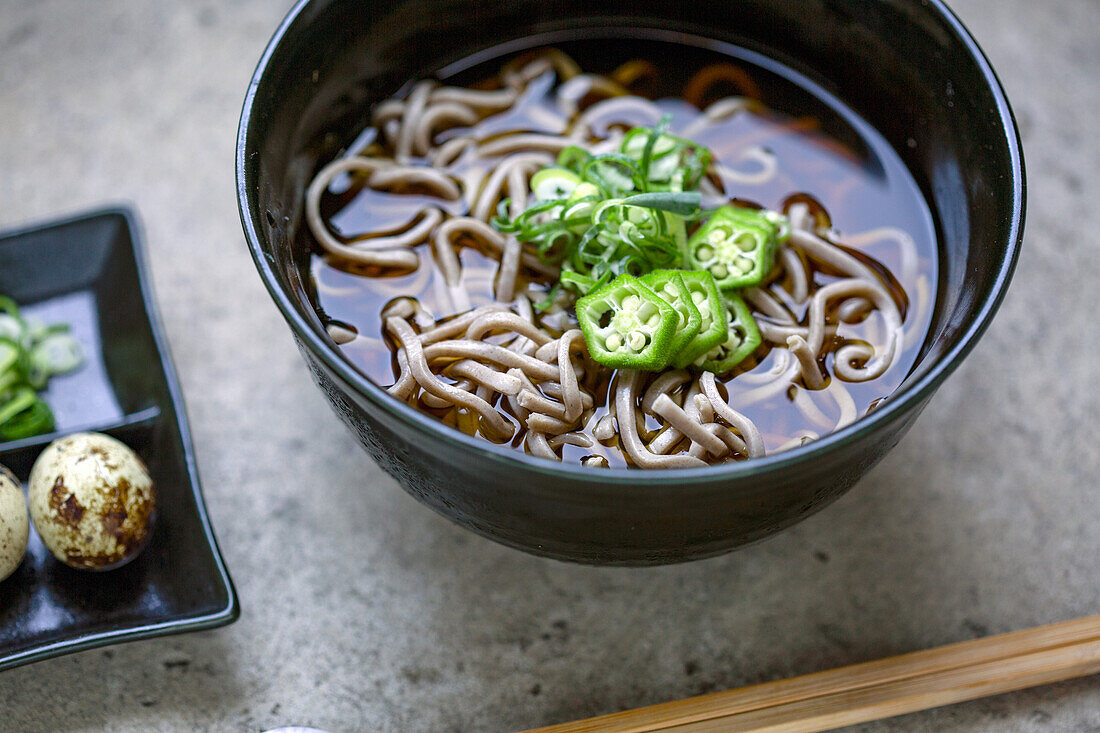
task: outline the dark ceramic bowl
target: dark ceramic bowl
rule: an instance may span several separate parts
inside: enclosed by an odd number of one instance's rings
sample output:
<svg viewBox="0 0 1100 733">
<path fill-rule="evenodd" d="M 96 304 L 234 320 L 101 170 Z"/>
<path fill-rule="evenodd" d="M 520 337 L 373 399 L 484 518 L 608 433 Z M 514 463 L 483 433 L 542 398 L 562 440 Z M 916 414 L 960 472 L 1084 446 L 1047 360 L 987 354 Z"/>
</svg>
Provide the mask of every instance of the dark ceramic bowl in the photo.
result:
<svg viewBox="0 0 1100 733">
<path fill-rule="evenodd" d="M 768 536 L 811 514 L 842 494 L 899 441 L 943 379 L 960 363 L 989 323 L 1009 283 L 1021 239 L 1024 208 L 1024 176 L 1020 142 L 1007 100 L 987 60 L 959 21 L 936 0 L 816 0 L 744 0 L 740 2 L 607 0 L 594 7 L 578 0 L 506 2 L 314 0 L 296 5 L 268 45 L 249 88 L 239 129 L 236 166 L 239 203 L 245 234 L 261 276 L 288 323 L 321 391 L 374 459 L 410 493 L 440 513 L 491 539 L 537 554 L 586 563 L 637 565 L 667 563 L 712 556 Z M 857 423 L 799 449 L 749 462 L 678 471 L 593 470 L 554 463 L 496 448 L 446 427 L 394 399 L 356 370 L 329 341 L 310 301 L 305 254 L 293 245 L 302 217 L 303 192 L 313 172 L 355 138 L 374 104 L 405 83 L 483 50 L 507 44 L 518 50 L 550 34 L 616 34 L 615 29 L 642 29 L 727 42 L 779 61 L 846 103 L 893 144 L 925 193 L 937 222 L 941 245 L 941 279 L 932 328 L 915 368 L 890 400 Z"/>
</svg>

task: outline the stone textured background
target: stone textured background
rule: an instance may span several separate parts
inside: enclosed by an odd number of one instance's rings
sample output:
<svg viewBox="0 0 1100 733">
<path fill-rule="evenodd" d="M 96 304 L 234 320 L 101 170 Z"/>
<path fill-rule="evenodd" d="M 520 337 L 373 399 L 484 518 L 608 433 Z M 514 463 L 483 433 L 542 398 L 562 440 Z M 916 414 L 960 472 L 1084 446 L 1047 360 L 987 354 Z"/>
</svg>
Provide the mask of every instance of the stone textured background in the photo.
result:
<svg viewBox="0 0 1100 733">
<path fill-rule="evenodd" d="M 1001 73 L 1024 134 L 1030 187 L 1026 245 L 1013 288 L 991 330 L 896 451 L 843 499 L 808 521 L 759 546 L 715 560 L 654 570 L 590 569 L 529 557 L 463 532 L 416 503 L 370 463 L 323 402 L 252 267 L 240 229 L 234 196 L 233 149 L 240 104 L 253 67 L 288 0 L 181 1 L 0 0 L 0 226 L 16 225 L 119 200 L 133 201 L 144 220 L 159 301 L 184 387 L 210 512 L 243 604 L 241 621 L 222 630 L 92 651 L 0 673 L 0 729 L 7 731 L 256 731 L 290 722 L 340 731 L 507 731 L 818 670 L 1100 611 L 1100 355 L 1093 302 L 1099 281 L 1100 175 L 1100 4 L 1093 0 L 956 0 L 955 6 Z M 863 731 L 1100 731 L 1100 678 L 1094 677 L 862 726 Z"/>
</svg>

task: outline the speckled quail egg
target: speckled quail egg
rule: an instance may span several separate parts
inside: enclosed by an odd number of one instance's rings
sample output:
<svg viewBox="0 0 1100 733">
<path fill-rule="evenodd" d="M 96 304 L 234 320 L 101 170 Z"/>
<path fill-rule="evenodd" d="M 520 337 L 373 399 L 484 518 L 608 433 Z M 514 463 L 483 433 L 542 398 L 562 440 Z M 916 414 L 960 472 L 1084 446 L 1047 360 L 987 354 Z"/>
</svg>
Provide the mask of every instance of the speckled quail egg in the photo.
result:
<svg viewBox="0 0 1100 733">
<path fill-rule="evenodd" d="M 29 528 L 26 503 L 20 483 L 8 469 L 0 464 L 0 582 L 10 576 L 18 567 L 22 561 L 27 547 Z"/>
<path fill-rule="evenodd" d="M 155 510 L 155 488 L 146 466 L 130 448 L 116 439 L 98 433 L 77 433 L 55 441 L 42 452 L 31 470 L 28 494 L 31 518 L 42 541 L 57 559 L 74 568 L 90 570 L 109 570 L 127 563 L 140 553 L 151 535 Z"/>
</svg>

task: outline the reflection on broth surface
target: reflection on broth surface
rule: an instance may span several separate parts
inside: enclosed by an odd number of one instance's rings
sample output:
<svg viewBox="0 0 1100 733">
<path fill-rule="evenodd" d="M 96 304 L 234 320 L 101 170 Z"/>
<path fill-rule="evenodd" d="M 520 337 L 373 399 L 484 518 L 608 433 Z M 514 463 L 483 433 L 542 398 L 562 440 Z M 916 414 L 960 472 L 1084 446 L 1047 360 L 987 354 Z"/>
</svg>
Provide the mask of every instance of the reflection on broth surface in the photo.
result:
<svg viewBox="0 0 1100 733">
<path fill-rule="evenodd" d="M 711 51 L 669 43 L 579 42 L 477 64 L 452 78 L 413 83 L 374 108 L 369 128 L 336 164 L 325 167 L 313 187 L 314 233 L 303 226 L 299 244 L 313 252 L 310 265 L 317 307 L 344 355 L 371 379 L 449 426 L 537 455 L 596 466 L 691 467 L 789 449 L 853 421 L 891 393 L 911 369 L 929 326 L 936 285 L 937 259 L 934 224 L 921 193 L 898 157 L 879 135 L 833 100 L 814 96 L 785 77 Z M 713 159 L 700 185 L 704 209 L 730 202 L 784 213 L 792 231 L 764 282 L 740 291 L 762 333 L 762 345 L 728 372 L 712 376 L 696 368 L 635 372 L 615 369 L 592 362 L 576 329 L 572 295 L 560 295 L 545 312 L 530 307 L 548 298 L 559 267 L 487 224 L 493 216 L 516 217 L 534 201 L 529 179 L 571 144 L 598 153 L 619 150 L 624 133 L 634 127 L 654 128 L 667 116 L 668 132 L 709 149 Z M 475 351 L 462 351 L 474 309 L 484 308 Z M 616 403 L 634 413 L 629 426 L 614 416 Z M 434 332 L 444 320 L 459 326 Z M 513 313 L 502 321 L 492 308 Z M 422 358 L 429 375 L 415 369 Z"/>
</svg>

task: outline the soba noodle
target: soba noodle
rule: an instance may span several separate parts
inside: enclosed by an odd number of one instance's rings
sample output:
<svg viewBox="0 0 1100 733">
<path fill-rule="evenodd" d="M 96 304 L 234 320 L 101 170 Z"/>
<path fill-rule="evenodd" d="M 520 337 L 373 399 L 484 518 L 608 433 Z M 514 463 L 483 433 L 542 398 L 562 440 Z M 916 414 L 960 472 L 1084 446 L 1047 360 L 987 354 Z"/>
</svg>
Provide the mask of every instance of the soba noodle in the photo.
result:
<svg viewBox="0 0 1100 733">
<path fill-rule="evenodd" d="M 530 306 L 558 276 L 558 266 L 545 262 L 513 235 L 502 234 L 489 224 L 503 199 L 513 217 L 527 208 L 531 177 L 568 146 L 580 144 L 592 150 L 611 149 L 631 126 L 657 124 L 666 112 L 656 103 L 630 92 L 654 71 L 644 62 L 630 62 L 609 76 L 585 74 L 565 55 L 553 50 L 502 71 L 499 88 L 462 88 L 422 80 L 405 96 L 377 104 L 371 122 L 378 139 L 320 168 L 307 191 L 305 217 L 311 234 L 326 256 L 383 287 L 394 272 L 426 271 L 437 273 L 415 288 L 434 288 L 431 309 L 415 299 L 419 291 L 402 292 L 381 313 L 396 373 L 389 393 L 461 429 L 547 459 L 562 460 L 564 449 L 583 465 L 603 468 L 616 462 L 647 469 L 701 467 L 718 462 L 764 456 L 766 438 L 751 416 L 767 400 L 789 399 L 806 420 L 787 435 L 770 440 L 781 451 L 856 421 L 857 407 L 845 384 L 874 380 L 893 368 L 913 335 L 903 329 L 908 297 L 882 275 L 887 268 L 840 245 L 835 233 L 801 197 L 793 197 L 785 211 L 792 229 L 766 282 L 744 292 L 765 340 L 755 360 L 771 359 L 771 366 L 722 381 L 710 372 L 613 370 L 593 362 L 565 301 L 537 314 Z M 733 117 L 760 108 L 752 80 L 735 68 L 717 65 L 702 69 L 685 87 L 685 99 L 704 108 L 674 122 L 671 132 L 696 139 Z M 345 190 L 375 192 L 409 201 L 404 224 L 364 236 L 343 237 L 322 205 L 338 178 Z M 782 173 L 775 154 L 752 143 L 727 155 L 717 155 L 701 185 L 709 206 L 726 202 L 743 187 L 773 180 Z M 932 297 L 927 279 L 918 273 L 918 252 L 910 234 L 896 228 L 879 228 L 845 239 L 849 248 L 886 242 L 899 252 L 902 282 L 919 282 L 917 309 L 928 309 Z M 359 333 L 347 324 L 333 323 L 327 332 L 338 345 L 356 341 Z M 521 108 L 527 124 L 507 128 L 498 118 Z M 746 95 L 711 99 L 712 89 L 732 84 Z M 858 339 L 840 333 L 860 327 Z M 347 285 L 325 284 L 336 293 Z"/>
</svg>

